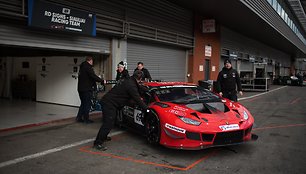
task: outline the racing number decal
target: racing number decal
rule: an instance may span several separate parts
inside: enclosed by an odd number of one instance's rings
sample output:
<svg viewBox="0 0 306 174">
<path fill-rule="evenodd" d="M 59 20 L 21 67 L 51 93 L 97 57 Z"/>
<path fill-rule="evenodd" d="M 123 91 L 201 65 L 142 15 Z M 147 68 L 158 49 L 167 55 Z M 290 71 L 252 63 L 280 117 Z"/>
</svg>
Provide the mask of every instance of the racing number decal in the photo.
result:
<svg viewBox="0 0 306 174">
<path fill-rule="evenodd" d="M 140 125 L 144 126 L 144 124 L 142 122 L 143 114 L 141 110 L 134 109 L 134 122 Z"/>
</svg>

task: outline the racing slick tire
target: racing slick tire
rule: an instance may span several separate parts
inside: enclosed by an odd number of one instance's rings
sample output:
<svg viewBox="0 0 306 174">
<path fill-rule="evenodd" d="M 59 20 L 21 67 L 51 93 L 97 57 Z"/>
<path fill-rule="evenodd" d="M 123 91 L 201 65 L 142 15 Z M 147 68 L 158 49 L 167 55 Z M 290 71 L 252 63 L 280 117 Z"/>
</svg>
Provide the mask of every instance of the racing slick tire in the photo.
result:
<svg viewBox="0 0 306 174">
<path fill-rule="evenodd" d="M 149 144 L 155 145 L 159 144 L 160 141 L 161 131 L 159 118 L 155 112 L 154 111 L 150 111 L 152 112 L 148 113 L 145 123 L 145 129 L 146 133 L 147 141 Z"/>
</svg>

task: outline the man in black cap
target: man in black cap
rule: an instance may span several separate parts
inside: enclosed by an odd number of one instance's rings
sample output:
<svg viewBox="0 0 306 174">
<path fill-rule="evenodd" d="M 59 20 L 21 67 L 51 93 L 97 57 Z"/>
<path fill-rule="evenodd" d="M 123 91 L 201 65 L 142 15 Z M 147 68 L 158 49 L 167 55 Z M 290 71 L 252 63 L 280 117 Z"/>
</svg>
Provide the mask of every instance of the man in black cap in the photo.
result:
<svg viewBox="0 0 306 174">
<path fill-rule="evenodd" d="M 237 89 L 240 94 L 241 95 L 243 95 L 242 90 L 240 78 L 238 72 L 234 69 L 232 67 L 230 59 L 226 59 L 224 62 L 224 66 L 222 70 L 219 72 L 217 80 L 217 93 L 218 91 L 220 95 L 233 101 L 237 102 Z M 237 88 L 236 87 L 237 84 Z"/>
<path fill-rule="evenodd" d="M 138 70 L 134 72 L 133 76 L 129 78 L 123 79 L 112 88 L 109 92 L 105 94 L 101 100 L 102 109 L 103 115 L 103 123 L 98 133 L 95 141 L 94 142 L 94 148 L 98 149 L 99 150 L 105 150 L 107 149 L 104 144 L 105 141 L 110 140 L 107 136 L 113 127 L 114 126 L 117 110 L 118 110 L 125 105 L 128 104 L 129 100 L 132 99 L 145 111 L 146 111 L 148 107 L 142 100 L 139 93 L 139 83 L 143 74 L 143 72 L 139 70 Z"/>
<path fill-rule="evenodd" d="M 85 62 L 81 63 L 78 77 L 78 84 L 77 88 L 81 102 L 78 113 L 76 119 L 77 122 L 92 123 L 93 121 L 89 119 L 89 115 L 91 103 L 92 95 L 93 95 L 93 91 L 96 87 L 96 82 L 101 82 L 103 86 L 104 80 L 100 78 L 100 77 L 96 75 L 93 69 L 93 59 L 91 56 L 87 56 Z"/>
</svg>

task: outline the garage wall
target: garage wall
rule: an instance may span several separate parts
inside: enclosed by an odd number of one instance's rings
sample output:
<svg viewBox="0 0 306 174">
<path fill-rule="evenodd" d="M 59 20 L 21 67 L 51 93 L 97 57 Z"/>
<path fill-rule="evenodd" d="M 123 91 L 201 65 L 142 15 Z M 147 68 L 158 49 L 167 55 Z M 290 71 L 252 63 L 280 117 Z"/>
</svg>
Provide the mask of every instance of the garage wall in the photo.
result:
<svg viewBox="0 0 306 174">
<path fill-rule="evenodd" d="M 22 75 L 26 75 L 26 79 L 24 80 L 35 80 L 36 78 L 36 59 L 32 57 L 15 57 L 10 59 L 13 59 L 13 71 L 12 78 L 13 80 L 20 79 L 21 74 Z M 28 62 L 29 64 L 29 68 L 23 68 L 22 64 L 24 63 L 22 62 Z"/>
<path fill-rule="evenodd" d="M 270 47 L 269 46 L 257 41 L 247 37 L 227 28 L 222 26 L 221 29 L 221 48 L 223 48 L 229 50 L 243 53 L 255 57 L 266 58 L 274 60 L 277 62 L 281 62 L 283 64 L 290 65 L 290 55 Z M 250 66 L 244 68 L 246 71 Z"/>
<path fill-rule="evenodd" d="M 42 57 L 40 58 L 36 58 L 36 62 L 37 66 L 36 71 L 36 77 L 37 81 L 36 86 L 37 89 L 36 94 L 36 99 L 37 101 L 67 105 L 75 106 L 79 106 L 80 102 L 77 90 L 77 82 L 78 80 L 72 77 L 73 73 L 73 66 L 79 66 L 80 63 L 86 59 L 83 57 L 45 57 L 47 62 L 43 63 L 42 61 Z M 46 71 L 42 71 L 42 66 L 45 66 Z M 77 64 L 74 63 L 74 58 L 77 58 Z"/>
</svg>

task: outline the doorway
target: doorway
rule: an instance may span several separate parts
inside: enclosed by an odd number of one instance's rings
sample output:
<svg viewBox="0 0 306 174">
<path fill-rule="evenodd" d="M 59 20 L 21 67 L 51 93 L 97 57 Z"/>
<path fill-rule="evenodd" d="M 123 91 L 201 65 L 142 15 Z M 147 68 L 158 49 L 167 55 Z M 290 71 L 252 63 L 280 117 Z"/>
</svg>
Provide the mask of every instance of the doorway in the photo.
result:
<svg viewBox="0 0 306 174">
<path fill-rule="evenodd" d="M 210 78 L 210 60 L 209 59 L 205 59 L 205 65 L 204 63 L 205 69 L 204 67 L 205 71 L 203 72 L 205 72 L 204 76 L 204 80 L 209 80 Z"/>
</svg>

